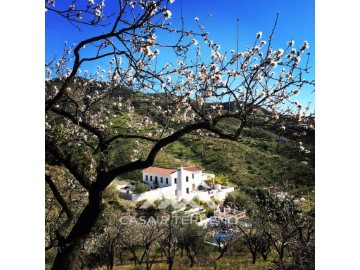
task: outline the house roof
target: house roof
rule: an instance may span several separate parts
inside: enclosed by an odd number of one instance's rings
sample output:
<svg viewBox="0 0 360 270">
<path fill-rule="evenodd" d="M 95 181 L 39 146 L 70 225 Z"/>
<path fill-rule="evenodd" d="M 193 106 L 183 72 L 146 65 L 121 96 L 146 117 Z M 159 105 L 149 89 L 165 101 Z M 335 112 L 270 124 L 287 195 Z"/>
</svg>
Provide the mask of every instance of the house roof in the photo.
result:
<svg viewBox="0 0 360 270">
<path fill-rule="evenodd" d="M 149 167 L 143 170 L 142 172 L 147 173 L 156 174 L 169 175 L 175 172 L 177 172 L 177 169 L 166 168 L 156 167 L 150 166 L 152 167 Z"/>
<path fill-rule="evenodd" d="M 191 166 L 189 167 L 185 167 L 184 170 L 191 171 L 201 171 L 202 169 L 196 166 Z"/>
</svg>

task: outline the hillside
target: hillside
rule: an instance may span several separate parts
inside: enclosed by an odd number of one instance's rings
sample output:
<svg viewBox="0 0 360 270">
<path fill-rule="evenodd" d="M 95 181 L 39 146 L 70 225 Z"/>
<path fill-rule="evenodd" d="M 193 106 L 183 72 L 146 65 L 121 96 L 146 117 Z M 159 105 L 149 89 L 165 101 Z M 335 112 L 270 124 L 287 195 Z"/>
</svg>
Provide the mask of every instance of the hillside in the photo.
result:
<svg viewBox="0 0 360 270">
<path fill-rule="evenodd" d="M 285 132 L 279 132 L 276 126 L 266 125 L 260 128 L 252 125 L 251 120 L 248 126 L 244 128 L 240 138 L 237 142 L 217 138 L 212 134 L 206 133 L 186 135 L 176 142 L 162 149 L 155 160 L 155 166 L 176 167 L 182 165 L 199 165 L 206 171 L 210 171 L 239 186 L 269 186 L 287 183 L 301 189 L 313 189 L 315 177 L 315 131 L 302 128 L 296 125 L 290 125 Z M 165 119 L 160 115 L 156 113 L 156 109 L 148 104 L 155 100 L 164 100 L 162 95 L 150 95 L 135 93 L 136 97 L 128 98 L 136 109 L 136 113 L 132 115 L 132 119 L 147 118 L 150 123 L 165 124 Z M 126 148 L 130 150 L 134 140 L 120 140 L 117 145 L 121 145 L 122 151 Z M 133 180 L 141 180 L 141 170 L 121 177 Z M 145 157 L 150 144 L 139 140 L 142 157 Z M 143 132 L 153 132 L 156 128 L 153 124 L 142 128 Z M 123 115 L 114 122 L 125 124 L 127 117 Z M 300 143 L 311 152 L 307 154 L 299 150 Z M 224 129 L 231 129 L 231 120 L 222 124 Z M 278 136 L 286 137 L 286 142 L 277 142 Z"/>
<path fill-rule="evenodd" d="M 254 113 L 253 118 L 248 120 L 248 125 L 244 128 L 238 141 L 230 141 L 217 138 L 212 134 L 204 132 L 188 134 L 161 150 L 156 157 L 154 166 L 177 167 L 181 165 L 198 165 L 206 171 L 210 171 L 221 177 L 225 182 L 229 181 L 238 186 L 264 186 L 281 185 L 285 183 L 300 189 L 310 190 L 314 189 L 315 173 L 315 131 L 300 126 L 295 122 L 288 124 L 285 131 L 280 131 L 277 124 L 271 123 L 265 124 L 258 127 L 256 122 L 260 122 L 271 112 L 259 107 Z M 164 94 L 143 93 L 135 92 L 130 89 L 122 87 L 116 87 L 111 94 L 113 99 L 121 98 L 123 104 L 129 104 L 134 107 L 134 112 L 130 114 L 122 110 L 117 110 L 115 114 L 109 121 L 114 126 L 118 127 L 118 131 L 125 133 L 131 128 L 130 134 L 136 132 L 143 134 L 151 133 L 155 134 L 158 129 L 166 124 L 166 119 L 164 115 L 158 113 L 157 106 L 165 107 L 166 98 Z M 129 139 L 119 139 L 112 145 L 111 163 L 118 165 L 128 162 L 133 153 L 135 143 L 140 155 L 136 158 L 145 158 L 152 145 L 149 141 Z M 126 175 L 120 175 L 119 178 L 136 181 L 141 179 L 141 171 L 136 171 Z M 221 122 L 221 128 L 226 132 L 232 131 L 234 127 L 231 119 Z M 114 111 L 113 103 L 110 98 L 107 102 L 110 111 Z M 299 150 L 300 143 L 309 153 Z M 277 140 L 281 136 L 287 141 L 278 142 Z M 177 129 L 176 123 L 168 128 Z M 229 105 L 224 104 L 223 110 Z M 230 106 L 230 110 L 237 109 Z M 138 126 L 139 122 L 145 125 Z M 54 81 L 54 85 L 58 84 Z"/>
</svg>

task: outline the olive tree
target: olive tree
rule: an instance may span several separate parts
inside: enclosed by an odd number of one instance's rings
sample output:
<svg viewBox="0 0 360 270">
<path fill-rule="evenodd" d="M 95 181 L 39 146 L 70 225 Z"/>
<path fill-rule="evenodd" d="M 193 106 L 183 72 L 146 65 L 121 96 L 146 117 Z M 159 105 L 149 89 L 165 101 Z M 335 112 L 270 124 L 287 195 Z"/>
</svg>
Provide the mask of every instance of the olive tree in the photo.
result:
<svg viewBox="0 0 360 270">
<path fill-rule="evenodd" d="M 153 164 L 155 157 L 161 149 L 187 134 L 216 136 L 225 139 L 236 141 L 249 121 L 258 117 L 255 112 L 262 107 L 272 112 L 269 116 L 257 118 L 260 125 L 282 121 L 285 117 L 301 121 L 304 117 L 301 111 L 301 105 L 292 101 L 292 97 L 300 92 L 306 84 L 315 84 L 304 76 L 309 70 L 306 52 L 309 46 L 306 41 L 296 49 L 292 39 L 282 49 L 272 47 L 276 23 L 266 39 L 260 32 L 255 35 L 253 45 L 238 51 L 222 52 L 219 44 L 212 41 L 204 26 L 198 22 L 198 29 L 185 29 L 183 18 L 178 29 L 170 24 L 172 15 L 171 5 L 175 0 L 142 1 L 118 0 L 116 9 L 106 11 L 105 3 L 92 0 L 87 2 L 72 0 L 62 2 L 58 8 L 53 1 L 45 1 L 47 16 L 57 15 L 64 19 L 66 32 L 94 28 L 93 35 L 70 45 L 66 43 L 63 51 L 54 53 L 54 58 L 46 64 L 45 95 L 46 163 L 63 166 L 86 192 L 86 204 L 73 221 L 65 224 L 66 228 L 57 232 L 58 251 L 52 269 L 72 269 L 82 241 L 86 239 L 101 213 L 103 192 L 117 176 L 145 168 Z M 64 208 L 66 200 L 59 193 L 55 197 Z M 161 58 L 170 59 L 166 65 L 159 65 Z M 223 129 L 223 123 L 231 123 L 231 128 Z M 56 192 L 54 186 L 50 190 Z M 52 174 L 47 174 L 47 180 Z"/>
</svg>

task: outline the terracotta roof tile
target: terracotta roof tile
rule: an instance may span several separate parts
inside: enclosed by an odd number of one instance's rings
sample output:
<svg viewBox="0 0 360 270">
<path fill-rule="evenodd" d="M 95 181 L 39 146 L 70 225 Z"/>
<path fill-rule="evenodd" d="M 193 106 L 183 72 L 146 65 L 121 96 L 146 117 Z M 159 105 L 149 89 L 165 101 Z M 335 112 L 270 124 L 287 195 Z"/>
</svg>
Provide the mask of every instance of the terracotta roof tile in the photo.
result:
<svg viewBox="0 0 360 270">
<path fill-rule="evenodd" d="M 153 167 L 149 167 L 143 170 L 142 172 L 146 173 L 155 174 L 169 175 L 175 172 L 177 172 L 177 169 L 165 168 L 158 167 L 154 167 L 152 166 Z"/>
<path fill-rule="evenodd" d="M 196 166 L 191 166 L 189 167 L 184 167 L 184 170 L 191 171 L 201 171 L 202 169 Z"/>
</svg>

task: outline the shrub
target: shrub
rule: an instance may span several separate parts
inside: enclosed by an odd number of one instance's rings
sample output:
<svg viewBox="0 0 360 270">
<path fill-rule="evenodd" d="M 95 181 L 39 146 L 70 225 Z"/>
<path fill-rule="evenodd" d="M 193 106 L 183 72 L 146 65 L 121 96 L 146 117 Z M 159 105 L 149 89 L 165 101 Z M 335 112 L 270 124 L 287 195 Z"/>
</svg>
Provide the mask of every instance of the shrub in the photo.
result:
<svg viewBox="0 0 360 270">
<path fill-rule="evenodd" d="M 208 207 L 204 210 L 206 210 L 206 217 L 210 217 L 214 215 L 214 209 L 209 207 Z"/>
<path fill-rule="evenodd" d="M 145 183 L 140 182 L 136 182 L 133 188 L 133 192 L 136 194 L 140 194 L 145 192 L 149 190 L 148 184 L 147 186 Z"/>
</svg>

